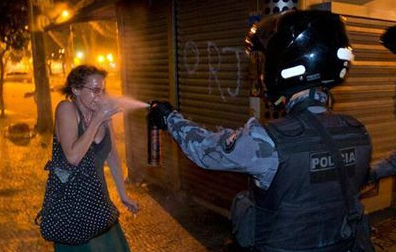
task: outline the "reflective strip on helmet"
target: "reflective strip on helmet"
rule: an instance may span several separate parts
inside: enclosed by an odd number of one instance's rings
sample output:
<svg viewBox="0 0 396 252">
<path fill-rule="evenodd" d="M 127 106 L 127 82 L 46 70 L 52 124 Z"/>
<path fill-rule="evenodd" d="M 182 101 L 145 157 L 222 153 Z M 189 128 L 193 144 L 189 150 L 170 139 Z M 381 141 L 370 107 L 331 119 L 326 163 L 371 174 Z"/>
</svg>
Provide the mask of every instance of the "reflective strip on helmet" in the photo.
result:
<svg viewBox="0 0 396 252">
<path fill-rule="evenodd" d="M 281 76 L 285 79 L 291 78 L 292 77 L 301 75 L 305 73 L 306 72 L 306 68 L 302 65 L 299 65 L 297 66 L 285 69 L 281 71 Z"/>
<path fill-rule="evenodd" d="M 337 57 L 342 60 L 353 61 L 354 57 L 354 55 L 350 49 L 346 48 L 339 48 L 337 52 Z"/>
</svg>

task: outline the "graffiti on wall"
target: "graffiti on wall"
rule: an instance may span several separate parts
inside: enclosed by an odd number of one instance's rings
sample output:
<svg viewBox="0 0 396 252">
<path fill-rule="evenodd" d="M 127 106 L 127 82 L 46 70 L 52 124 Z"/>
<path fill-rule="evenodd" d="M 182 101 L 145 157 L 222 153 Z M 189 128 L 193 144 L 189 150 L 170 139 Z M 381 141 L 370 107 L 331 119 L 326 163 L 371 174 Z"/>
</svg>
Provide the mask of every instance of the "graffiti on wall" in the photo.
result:
<svg viewBox="0 0 396 252">
<path fill-rule="evenodd" d="M 241 71 L 241 54 L 244 54 L 244 50 L 238 47 L 227 47 L 219 48 L 214 41 L 206 41 L 207 59 L 207 68 L 209 76 L 208 77 L 208 94 L 212 94 L 212 88 L 215 87 L 218 91 L 222 100 L 225 101 L 227 100 L 226 96 L 234 97 L 238 96 L 241 88 L 242 83 L 241 80 L 242 76 Z M 201 61 L 198 46 L 195 42 L 189 41 L 185 43 L 183 55 L 184 64 L 187 74 L 192 75 L 196 74 Z M 219 79 L 219 73 L 221 70 L 222 56 L 230 54 L 236 55 L 235 56 L 236 71 L 235 86 L 231 87 L 222 85 Z M 193 59 L 191 62 L 191 58 Z"/>
</svg>

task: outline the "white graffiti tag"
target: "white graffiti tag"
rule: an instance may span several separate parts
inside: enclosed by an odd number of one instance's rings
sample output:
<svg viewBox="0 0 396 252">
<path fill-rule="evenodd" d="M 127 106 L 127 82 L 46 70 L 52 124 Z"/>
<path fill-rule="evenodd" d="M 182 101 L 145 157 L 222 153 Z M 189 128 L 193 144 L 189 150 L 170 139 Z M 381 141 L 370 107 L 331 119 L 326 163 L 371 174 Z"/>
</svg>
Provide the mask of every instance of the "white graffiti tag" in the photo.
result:
<svg viewBox="0 0 396 252">
<path fill-rule="evenodd" d="M 227 89 L 227 90 L 231 97 L 235 97 L 238 96 L 241 85 L 241 63 L 240 54 L 242 54 L 245 52 L 242 49 L 234 47 L 226 47 L 222 49 L 223 54 L 224 53 L 229 52 L 235 52 L 236 57 L 237 61 L 237 84 L 234 92 L 232 91 L 231 90 L 229 86 Z"/>
<path fill-rule="evenodd" d="M 210 95 L 212 92 L 212 83 L 213 83 L 217 84 L 218 90 L 223 101 L 227 101 L 224 95 L 221 87 L 217 77 L 217 73 L 220 69 L 221 61 L 221 57 L 220 50 L 219 50 L 214 42 L 208 41 L 207 44 L 208 59 L 209 77 L 208 81 L 209 83 L 208 87 L 209 93 Z"/>
<path fill-rule="evenodd" d="M 213 41 L 206 41 L 207 45 L 208 69 L 209 76 L 208 79 L 208 93 L 212 95 L 212 86 L 216 85 L 222 100 L 226 102 L 226 96 L 227 94 L 232 97 L 238 96 L 241 88 L 241 81 L 242 77 L 241 70 L 241 59 L 240 55 L 244 53 L 243 49 L 236 47 L 225 47 L 220 50 L 217 46 Z M 226 95 L 217 74 L 221 71 L 222 55 L 227 53 L 231 53 L 235 54 L 237 71 L 236 74 L 236 88 L 227 87 Z M 196 43 L 192 41 L 187 41 L 184 48 L 184 53 L 183 57 L 185 69 L 189 75 L 195 74 L 199 66 L 200 60 L 200 56 L 198 47 Z"/>
<path fill-rule="evenodd" d="M 183 54 L 184 64 L 188 74 L 193 74 L 195 73 L 200 61 L 199 56 L 199 51 L 196 45 L 193 41 L 187 41 L 185 45 Z M 188 59 L 190 55 L 193 55 L 193 57 L 195 60 L 194 64 L 190 64 L 188 63 Z"/>
</svg>

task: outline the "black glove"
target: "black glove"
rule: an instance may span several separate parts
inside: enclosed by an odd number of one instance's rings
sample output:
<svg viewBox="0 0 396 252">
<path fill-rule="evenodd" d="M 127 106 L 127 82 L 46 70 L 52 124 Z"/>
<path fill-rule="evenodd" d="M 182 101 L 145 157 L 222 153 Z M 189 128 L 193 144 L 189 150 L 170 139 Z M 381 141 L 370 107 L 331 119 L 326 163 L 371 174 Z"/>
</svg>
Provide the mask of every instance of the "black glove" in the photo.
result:
<svg viewBox="0 0 396 252">
<path fill-rule="evenodd" d="M 174 108 L 169 102 L 163 101 L 154 100 L 150 102 L 150 104 L 148 116 L 149 124 L 157 126 L 159 129 L 163 130 L 167 130 L 167 122 L 166 120 L 169 115 L 174 109 Z"/>
</svg>

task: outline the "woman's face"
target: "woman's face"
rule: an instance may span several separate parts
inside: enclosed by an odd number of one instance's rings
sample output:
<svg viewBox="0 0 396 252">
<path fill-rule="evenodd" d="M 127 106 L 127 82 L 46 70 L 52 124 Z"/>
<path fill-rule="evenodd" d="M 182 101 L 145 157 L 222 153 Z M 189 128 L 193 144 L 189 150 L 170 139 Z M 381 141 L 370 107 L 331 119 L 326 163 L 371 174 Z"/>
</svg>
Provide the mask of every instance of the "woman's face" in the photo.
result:
<svg viewBox="0 0 396 252">
<path fill-rule="evenodd" d="M 93 111 L 95 111 L 98 107 L 98 103 L 102 98 L 105 92 L 105 84 L 104 77 L 100 75 L 96 74 L 95 74 L 88 77 L 86 82 L 85 85 L 81 88 L 80 97 L 79 95 L 80 101 L 86 108 L 87 108 Z"/>
</svg>

